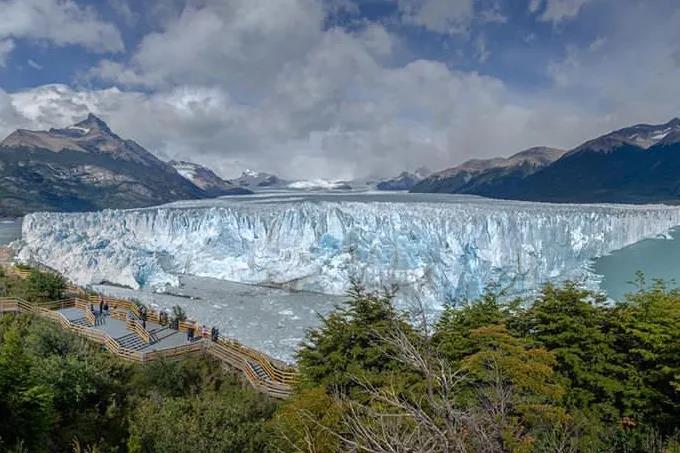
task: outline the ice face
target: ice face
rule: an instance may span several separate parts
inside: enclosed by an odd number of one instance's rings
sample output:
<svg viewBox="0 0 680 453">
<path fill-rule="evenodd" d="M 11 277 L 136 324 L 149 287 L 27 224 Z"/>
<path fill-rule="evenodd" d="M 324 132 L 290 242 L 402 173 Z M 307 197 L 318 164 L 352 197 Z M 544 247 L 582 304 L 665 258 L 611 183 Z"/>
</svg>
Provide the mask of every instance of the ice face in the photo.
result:
<svg viewBox="0 0 680 453">
<path fill-rule="evenodd" d="M 176 285 L 181 274 L 343 295 L 353 277 L 372 289 L 397 284 L 404 300 L 416 294 L 422 303 L 436 309 L 449 298 L 477 296 L 488 283 L 498 283 L 518 292 L 535 289 L 545 282 L 571 278 L 592 278 L 587 268 L 590 259 L 664 232 L 680 223 L 680 208 L 663 206 L 563 205 L 485 200 L 477 197 L 408 196 L 404 195 L 286 196 L 276 198 L 220 199 L 133 210 L 108 210 L 80 214 L 36 213 L 24 217 L 20 260 L 35 260 L 60 271 L 81 285 L 106 281 L 135 288 Z"/>
</svg>

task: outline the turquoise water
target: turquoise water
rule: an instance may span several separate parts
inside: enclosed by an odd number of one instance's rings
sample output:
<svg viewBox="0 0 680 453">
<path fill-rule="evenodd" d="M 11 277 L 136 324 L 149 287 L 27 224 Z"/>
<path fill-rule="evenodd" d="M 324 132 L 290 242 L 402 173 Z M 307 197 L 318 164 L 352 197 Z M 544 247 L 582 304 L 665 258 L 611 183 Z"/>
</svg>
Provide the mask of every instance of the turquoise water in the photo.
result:
<svg viewBox="0 0 680 453">
<path fill-rule="evenodd" d="M 22 219 L 0 219 L 0 245 L 4 245 L 8 244 L 21 237 L 21 227 Z"/>
<path fill-rule="evenodd" d="M 597 259 L 594 263 L 593 272 L 603 276 L 601 287 L 612 298 L 616 300 L 621 298 L 627 293 L 634 291 L 636 287 L 631 283 L 637 271 L 642 271 L 648 283 L 657 278 L 668 281 L 670 286 L 680 286 L 680 227 L 671 232 L 670 238 L 661 238 L 647 239 L 614 252 L 610 255 Z"/>
</svg>

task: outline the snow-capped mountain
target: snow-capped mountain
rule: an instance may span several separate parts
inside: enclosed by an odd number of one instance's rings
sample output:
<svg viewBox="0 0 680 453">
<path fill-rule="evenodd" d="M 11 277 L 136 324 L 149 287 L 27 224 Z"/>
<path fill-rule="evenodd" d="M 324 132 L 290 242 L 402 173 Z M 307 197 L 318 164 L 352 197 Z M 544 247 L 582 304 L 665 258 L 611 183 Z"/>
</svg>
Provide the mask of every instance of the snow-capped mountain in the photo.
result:
<svg viewBox="0 0 680 453">
<path fill-rule="evenodd" d="M 249 169 L 245 169 L 239 178 L 231 180 L 229 181 L 234 185 L 251 189 L 276 189 L 285 188 L 290 182 L 282 179 L 272 174 L 254 171 Z"/>
<path fill-rule="evenodd" d="M 641 124 L 615 131 L 580 145 L 552 164 L 529 176 L 513 189 L 504 194 L 506 198 L 540 201 L 569 202 L 618 202 L 637 203 L 666 202 L 677 203 L 680 198 L 680 119 L 676 118 L 666 123 L 657 125 Z"/>
<path fill-rule="evenodd" d="M 425 167 L 421 167 L 412 172 L 405 171 L 393 178 L 381 181 L 376 184 L 376 189 L 386 191 L 397 191 L 410 190 L 418 183 L 432 174 L 431 170 Z"/>
<path fill-rule="evenodd" d="M 34 150 L 45 150 L 57 153 L 68 151 L 79 151 L 83 153 L 110 157 L 117 160 L 126 161 L 151 167 L 164 167 L 165 163 L 132 140 L 125 140 L 113 133 L 105 122 L 93 114 L 89 114 L 85 120 L 63 129 L 51 129 L 47 131 L 36 131 L 20 129 L 12 133 L 0 143 L 1 148 L 24 148 Z"/>
<path fill-rule="evenodd" d="M 186 161 L 177 161 L 173 160 L 168 162 L 178 173 L 211 196 L 233 195 L 252 194 L 252 191 L 235 185 L 231 182 L 223 179 L 216 175 L 213 171 L 206 167 L 198 164 Z"/>
<path fill-rule="evenodd" d="M 670 144 L 669 142 L 677 141 L 678 135 L 680 132 L 680 118 L 675 118 L 667 123 L 658 125 L 641 124 L 617 130 L 592 140 L 586 142 L 572 150 L 568 154 L 576 154 L 582 151 L 591 152 L 601 152 L 605 153 L 610 152 L 625 145 L 632 146 L 646 150 L 660 143 Z"/>
<path fill-rule="evenodd" d="M 667 202 L 677 203 L 680 199 L 680 119 L 676 118 L 666 123 L 655 125 L 641 124 L 617 130 L 586 142 L 567 152 L 550 148 L 533 148 L 506 159 L 472 160 L 451 169 L 436 173 L 414 186 L 413 192 L 465 193 L 497 198 L 537 201 L 564 202 L 613 202 L 636 203 Z"/>
<path fill-rule="evenodd" d="M 113 133 L 105 122 L 91 113 L 85 120 L 66 128 L 43 131 L 17 130 L 0 143 L 0 215 L 20 215 L 37 210 L 79 211 L 106 208 L 127 208 L 153 205 L 181 199 L 193 199 L 207 196 L 202 190 L 184 178 L 173 168 L 132 140 L 126 140 Z"/>
</svg>

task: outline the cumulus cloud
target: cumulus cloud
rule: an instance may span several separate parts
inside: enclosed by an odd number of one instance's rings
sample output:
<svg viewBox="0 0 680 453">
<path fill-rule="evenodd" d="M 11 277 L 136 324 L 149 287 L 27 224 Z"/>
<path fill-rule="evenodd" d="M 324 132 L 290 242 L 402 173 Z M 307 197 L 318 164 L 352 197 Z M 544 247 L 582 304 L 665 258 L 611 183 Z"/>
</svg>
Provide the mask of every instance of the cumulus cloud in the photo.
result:
<svg viewBox="0 0 680 453">
<path fill-rule="evenodd" d="M 109 89 L 92 89 L 62 85 L 49 85 L 0 95 L 0 133 L 8 134 L 15 127 L 50 128 L 75 122 L 91 111 L 102 116 L 120 135 L 134 139 L 164 159 L 179 158 L 207 164 L 226 176 L 233 176 L 245 167 L 274 172 L 289 178 L 345 178 L 392 174 L 426 165 L 438 170 L 467 159 L 507 155 L 535 145 L 571 147 L 590 137 L 645 117 L 652 121 L 669 118 L 679 94 L 675 55 L 680 27 L 677 16 L 667 15 L 661 20 L 632 9 L 615 17 L 613 27 L 602 27 L 596 45 L 570 46 L 566 56 L 551 63 L 549 72 L 554 84 L 539 91 L 519 91 L 499 78 L 449 66 L 443 62 L 400 55 L 401 39 L 388 27 L 375 23 L 343 29 L 326 24 L 323 5 L 317 0 L 197 0 L 163 11 L 158 27 L 146 36 L 128 58 L 102 61 L 90 74 Z M 650 32 L 631 43 L 626 34 L 636 19 Z M 489 58 L 484 34 L 474 34 L 478 59 Z M 544 13 L 548 5 L 537 5 L 536 14 Z M 425 2 L 413 3 L 413 8 L 425 6 Z"/>
<path fill-rule="evenodd" d="M 80 45 L 96 52 L 118 52 L 124 49 L 123 41 L 117 28 L 112 24 L 99 19 L 94 9 L 80 6 L 71 0 L 0 0 L 0 39 L 19 39 L 23 38 L 46 41 L 58 46 L 71 45 Z"/>
<path fill-rule="evenodd" d="M 167 22 L 162 30 L 145 36 L 131 60 L 126 65 L 106 60 L 92 71 L 93 75 L 121 84 L 154 87 L 166 87 L 178 84 L 218 84 L 229 85 L 236 89 L 255 90 L 271 82 L 278 70 L 288 62 L 303 57 L 320 37 L 323 18 L 323 10 L 320 2 L 313 0 L 232 0 L 228 2 L 221 1 L 191 2 L 185 6 L 177 16 Z"/>
</svg>

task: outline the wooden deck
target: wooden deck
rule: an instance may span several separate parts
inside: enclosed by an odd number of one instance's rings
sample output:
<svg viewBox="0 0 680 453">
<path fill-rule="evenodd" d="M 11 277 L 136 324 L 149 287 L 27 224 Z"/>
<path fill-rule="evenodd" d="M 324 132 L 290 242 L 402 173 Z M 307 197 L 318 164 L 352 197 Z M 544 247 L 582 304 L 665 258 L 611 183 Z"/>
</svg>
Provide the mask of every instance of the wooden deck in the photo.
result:
<svg viewBox="0 0 680 453">
<path fill-rule="evenodd" d="M 0 298 L 0 313 L 31 313 L 55 321 L 64 329 L 100 344 L 110 352 L 126 360 L 143 363 L 163 358 L 168 359 L 185 357 L 197 354 L 208 354 L 219 360 L 225 367 L 240 372 L 254 388 L 276 398 L 285 398 L 290 395 L 297 378 L 297 370 L 290 366 L 265 354 L 241 344 L 237 340 L 221 337 L 216 341 L 206 338 L 200 338 L 200 325 L 197 321 L 189 320 L 180 323 L 177 330 L 163 324 L 160 313 L 149 310 L 147 314 L 146 329 L 141 326 L 139 307 L 131 301 L 94 294 L 87 294 L 80 288 L 71 285 L 69 289 L 70 297 L 64 300 L 35 304 L 16 298 Z M 100 300 L 106 302 L 110 308 L 109 315 L 100 317 L 97 312 Z M 189 341 L 187 333 L 192 328 L 196 337 Z M 22 276 L 17 270 L 13 269 L 14 274 Z"/>
</svg>

